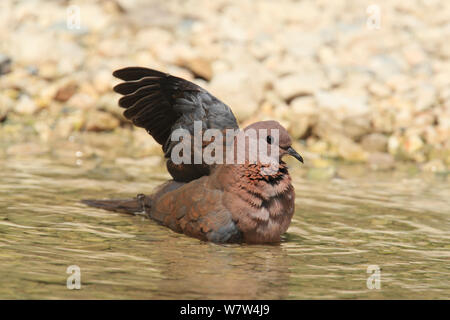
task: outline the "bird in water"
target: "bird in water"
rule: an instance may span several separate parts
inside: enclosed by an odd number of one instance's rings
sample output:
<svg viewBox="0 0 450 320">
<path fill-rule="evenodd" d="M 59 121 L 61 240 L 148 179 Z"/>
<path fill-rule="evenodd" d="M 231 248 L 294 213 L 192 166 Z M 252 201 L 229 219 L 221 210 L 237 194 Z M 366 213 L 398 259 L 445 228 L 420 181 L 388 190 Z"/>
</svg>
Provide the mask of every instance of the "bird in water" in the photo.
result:
<svg viewBox="0 0 450 320">
<path fill-rule="evenodd" d="M 119 106 L 126 109 L 123 115 L 137 126 L 145 129 L 162 146 L 168 171 L 173 178 L 160 186 L 150 195 L 139 194 L 134 199 L 118 200 L 82 200 L 87 205 L 112 211 L 133 214 L 143 214 L 176 232 L 203 240 L 219 243 L 271 243 L 280 241 L 280 237 L 287 229 L 294 213 L 295 195 L 288 169 L 282 158 L 288 154 L 303 163 L 303 158 L 291 147 L 292 142 L 287 130 L 275 121 L 260 121 L 240 130 L 235 117 L 228 106 L 194 83 L 159 71 L 140 67 L 129 67 L 115 71 L 112 75 L 124 81 L 113 88 L 120 95 Z M 263 162 L 259 157 L 253 157 L 255 152 L 251 147 L 252 143 L 262 150 L 271 150 Z M 196 128 L 202 134 L 214 129 L 212 137 L 196 144 Z M 216 161 L 207 161 L 205 157 L 195 162 L 196 157 L 210 151 L 214 141 L 217 148 L 209 153 Z M 190 134 L 180 139 L 173 139 L 173 134 L 177 131 Z M 226 136 L 230 130 L 235 133 L 224 142 L 216 138 Z M 174 153 L 188 161 L 180 161 L 174 158 Z"/>
</svg>

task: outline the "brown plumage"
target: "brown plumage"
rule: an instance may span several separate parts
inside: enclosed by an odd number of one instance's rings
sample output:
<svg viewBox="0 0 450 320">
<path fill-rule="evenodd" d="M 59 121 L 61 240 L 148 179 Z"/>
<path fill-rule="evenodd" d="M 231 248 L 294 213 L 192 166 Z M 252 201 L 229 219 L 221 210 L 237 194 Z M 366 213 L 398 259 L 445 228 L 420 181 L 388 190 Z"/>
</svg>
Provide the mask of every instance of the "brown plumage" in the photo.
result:
<svg viewBox="0 0 450 320">
<path fill-rule="evenodd" d="M 202 121 L 202 130 L 211 129 L 237 129 L 237 123 L 231 109 L 203 89 L 188 81 L 150 69 L 134 67 L 115 71 L 114 75 L 126 81 L 115 87 L 115 91 L 125 95 L 118 101 L 121 107 L 126 108 L 124 115 L 136 125 L 143 127 L 162 145 L 167 161 L 168 170 L 174 179 L 162 184 L 151 196 L 139 195 L 134 199 L 124 200 L 82 200 L 88 205 L 108 210 L 133 214 L 141 213 L 177 232 L 203 240 L 222 243 L 229 242 L 266 243 L 279 241 L 281 236 L 288 228 L 294 212 L 295 193 L 286 165 L 282 160 L 283 155 L 291 155 L 303 162 L 302 158 L 291 146 L 291 140 L 286 130 L 277 121 L 264 121 L 255 123 L 244 129 L 243 134 L 250 129 L 266 129 L 266 131 L 259 131 L 255 139 L 264 147 L 269 148 L 273 141 L 272 130 L 279 130 L 278 155 L 270 155 L 270 159 L 279 164 L 276 171 L 265 171 L 270 165 L 249 159 L 248 145 L 245 149 L 244 164 L 183 164 L 175 165 L 170 158 L 171 150 L 180 142 L 170 140 L 170 136 L 174 129 L 183 128 L 194 134 L 194 121 Z M 191 155 L 202 151 L 209 144 L 204 142 L 198 150 L 193 149 Z M 237 151 L 236 136 L 232 143 Z"/>
</svg>

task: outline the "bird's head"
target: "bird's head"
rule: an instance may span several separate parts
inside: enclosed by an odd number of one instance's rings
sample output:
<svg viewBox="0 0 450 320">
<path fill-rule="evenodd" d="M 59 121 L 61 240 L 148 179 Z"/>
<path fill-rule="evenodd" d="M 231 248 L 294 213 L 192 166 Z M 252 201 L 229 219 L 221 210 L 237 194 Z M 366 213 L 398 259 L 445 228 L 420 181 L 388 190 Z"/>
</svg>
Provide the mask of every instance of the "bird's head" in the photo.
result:
<svg viewBox="0 0 450 320">
<path fill-rule="evenodd" d="M 256 135 L 256 141 L 257 139 L 261 146 L 266 147 L 269 152 L 274 151 L 278 156 L 277 160 L 281 160 L 284 155 L 290 155 L 299 161 L 303 163 L 303 159 L 301 155 L 296 152 L 292 147 L 292 141 L 288 132 L 281 124 L 276 121 L 270 120 L 266 121 L 260 121 L 252 124 L 248 126 L 244 129 L 245 134 L 252 137 L 254 131 Z"/>
</svg>

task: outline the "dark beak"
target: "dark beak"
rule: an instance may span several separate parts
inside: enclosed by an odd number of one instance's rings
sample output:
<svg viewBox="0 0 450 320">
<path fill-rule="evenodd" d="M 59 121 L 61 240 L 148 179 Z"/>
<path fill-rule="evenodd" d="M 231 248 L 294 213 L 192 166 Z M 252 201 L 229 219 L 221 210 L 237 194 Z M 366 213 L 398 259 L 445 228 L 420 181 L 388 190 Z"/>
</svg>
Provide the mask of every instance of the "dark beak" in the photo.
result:
<svg viewBox="0 0 450 320">
<path fill-rule="evenodd" d="M 290 147 L 287 149 L 287 153 L 295 158 L 299 161 L 303 163 L 304 162 L 302 156 L 295 151 L 292 147 Z"/>
</svg>

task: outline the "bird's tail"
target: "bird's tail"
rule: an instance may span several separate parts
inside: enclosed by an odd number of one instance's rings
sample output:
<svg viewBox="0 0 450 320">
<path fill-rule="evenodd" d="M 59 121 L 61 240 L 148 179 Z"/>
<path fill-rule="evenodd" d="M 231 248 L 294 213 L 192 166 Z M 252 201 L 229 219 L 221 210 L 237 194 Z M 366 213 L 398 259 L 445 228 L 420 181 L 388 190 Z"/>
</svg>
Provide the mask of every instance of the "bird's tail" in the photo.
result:
<svg viewBox="0 0 450 320">
<path fill-rule="evenodd" d="M 93 200 L 87 199 L 80 201 L 89 206 L 99 208 L 110 211 L 119 212 L 123 213 L 136 215 L 141 214 L 146 214 L 149 212 L 151 201 L 149 197 L 142 194 L 138 194 L 136 198 L 131 199 L 119 200 Z"/>
</svg>

